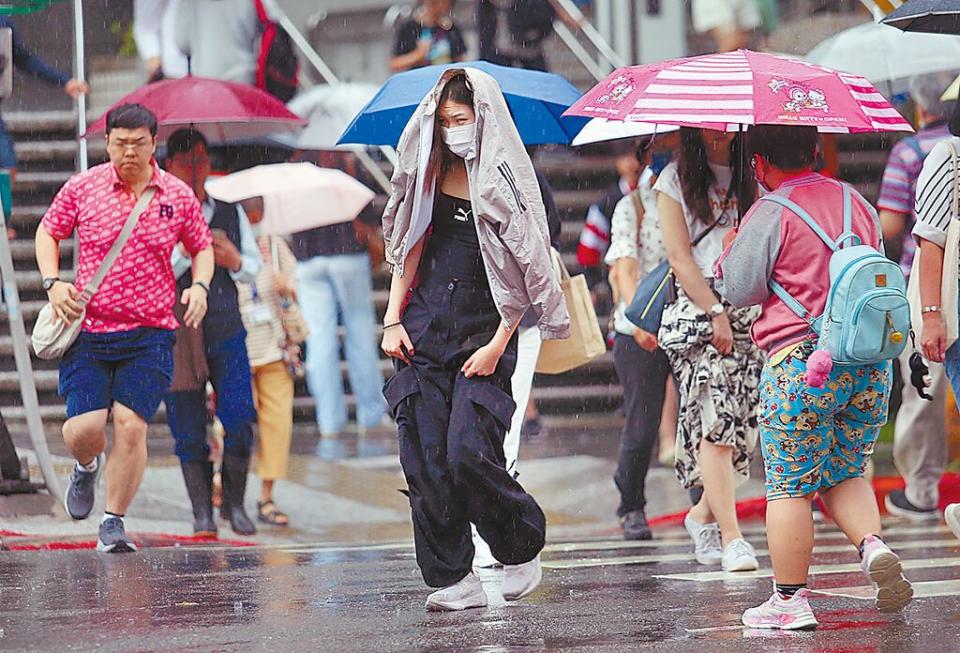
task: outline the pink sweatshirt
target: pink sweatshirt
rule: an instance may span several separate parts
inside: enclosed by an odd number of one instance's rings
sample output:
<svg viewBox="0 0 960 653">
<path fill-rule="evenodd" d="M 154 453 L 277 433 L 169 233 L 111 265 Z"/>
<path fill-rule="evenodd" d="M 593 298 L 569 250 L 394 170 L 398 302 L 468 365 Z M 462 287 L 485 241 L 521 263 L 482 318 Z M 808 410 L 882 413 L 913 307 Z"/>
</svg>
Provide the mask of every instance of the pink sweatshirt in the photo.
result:
<svg viewBox="0 0 960 653">
<path fill-rule="evenodd" d="M 752 328 L 752 337 L 759 347 L 772 354 L 783 348 L 814 336 L 809 326 L 769 290 L 768 283 L 771 278 L 776 280 L 816 317 L 823 313 L 829 288 L 829 261 L 833 251 L 792 211 L 774 202 L 757 201 L 744 217 L 737 237 L 718 260 L 715 267 L 717 291 L 736 307 L 762 304 L 762 313 Z M 833 239 L 843 232 L 842 183 L 813 172 L 785 182 L 774 192 L 791 200 L 806 210 Z M 876 211 L 860 194 L 852 190 L 852 230 L 867 244 L 882 249 L 881 231 Z"/>
</svg>

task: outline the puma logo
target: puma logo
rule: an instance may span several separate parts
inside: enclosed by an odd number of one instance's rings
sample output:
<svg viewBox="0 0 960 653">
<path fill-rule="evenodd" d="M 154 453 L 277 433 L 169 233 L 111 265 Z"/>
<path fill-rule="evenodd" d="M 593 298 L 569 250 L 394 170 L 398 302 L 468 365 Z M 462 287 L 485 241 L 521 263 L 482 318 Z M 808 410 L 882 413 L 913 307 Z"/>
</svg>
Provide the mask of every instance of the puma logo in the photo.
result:
<svg viewBox="0 0 960 653">
<path fill-rule="evenodd" d="M 471 211 L 470 209 L 465 209 L 461 207 L 458 207 L 454 216 L 452 217 L 456 220 L 462 222 L 469 222 Z"/>
</svg>

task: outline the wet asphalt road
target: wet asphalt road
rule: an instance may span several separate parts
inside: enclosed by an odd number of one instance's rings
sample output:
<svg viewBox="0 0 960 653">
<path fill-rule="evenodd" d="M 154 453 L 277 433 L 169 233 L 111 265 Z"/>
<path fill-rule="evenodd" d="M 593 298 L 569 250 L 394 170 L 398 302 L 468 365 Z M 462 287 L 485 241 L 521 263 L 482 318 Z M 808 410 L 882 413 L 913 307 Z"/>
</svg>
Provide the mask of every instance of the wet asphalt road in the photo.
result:
<svg viewBox="0 0 960 653">
<path fill-rule="evenodd" d="M 830 525 L 818 532 L 812 588 L 846 595 L 814 594 L 813 605 L 822 626 L 814 633 L 785 634 L 747 631 L 738 625 L 742 610 L 766 599 L 770 591 L 769 564 L 759 523 L 746 530 L 761 554 L 761 571 L 733 576 L 695 564 L 681 530 L 657 531 L 657 542 L 630 545 L 611 539 L 550 544 L 544 554 L 545 575 L 541 588 L 522 602 L 506 605 L 500 596 L 498 571 L 483 574 L 492 607 L 456 614 L 426 613 L 422 606 L 426 595 L 408 543 L 361 546 L 294 546 L 226 548 L 188 547 L 144 550 L 141 554 L 105 556 L 89 551 L 0 552 L 0 651 L 432 651 L 744 651 L 859 651 L 936 653 L 960 651 L 960 545 L 943 526 L 920 526 L 891 522 L 887 539 L 901 554 L 919 596 L 902 616 L 880 616 L 871 601 L 853 597 L 867 592 L 852 549 Z"/>
</svg>

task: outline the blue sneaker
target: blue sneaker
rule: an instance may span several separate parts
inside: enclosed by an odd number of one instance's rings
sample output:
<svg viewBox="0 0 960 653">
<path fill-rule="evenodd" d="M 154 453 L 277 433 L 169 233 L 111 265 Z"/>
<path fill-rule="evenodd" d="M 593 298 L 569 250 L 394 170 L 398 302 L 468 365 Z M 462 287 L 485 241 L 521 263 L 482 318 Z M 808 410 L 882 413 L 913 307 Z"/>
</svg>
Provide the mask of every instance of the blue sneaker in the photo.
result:
<svg viewBox="0 0 960 653">
<path fill-rule="evenodd" d="M 92 511 L 95 501 L 95 489 L 105 463 L 105 456 L 101 454 L 96 457 L 98 464 L 97 469 L 93 472 L 84 471 L 76 463 L 66 492 L 64 501 L 68 514 L 75 520 L 82 520 L 87 518 Z"/>
<path fill-rule="evenodd" d="M 126 535 L 123 520 L 118 517 L 109 517 L 101 523 L 99 530 L 99 534 L 97 546 L 97 551 L 103 553 L 114 553 L 137 552 L 137 547 L 133 541 Z"/>
</svg>

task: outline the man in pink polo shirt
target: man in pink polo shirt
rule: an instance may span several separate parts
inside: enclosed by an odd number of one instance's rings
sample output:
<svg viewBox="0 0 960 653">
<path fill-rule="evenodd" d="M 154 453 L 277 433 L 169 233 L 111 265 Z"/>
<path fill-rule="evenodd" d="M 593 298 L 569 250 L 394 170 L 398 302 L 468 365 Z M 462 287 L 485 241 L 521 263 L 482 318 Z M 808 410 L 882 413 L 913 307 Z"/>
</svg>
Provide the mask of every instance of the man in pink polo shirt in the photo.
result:
<svg viewBox="0 0 960 653">
<path fill-rule="evenodd" d="M 104 466 L 107 484 L 105 512 L 99 528 L 98 552 L 136 551 L 135 543 L 125 534 L 123 518 L 140 484 L 147 460 L 146 437 L 148 426 L 171 382 L 176 321 L 172 308 L 178 296 L 170 258 L 178 242 L 192 256 L 193 284 L 181 294 L 188 324 L 198 326 L 206 313 L 207 295 L 214 268 L 211 234 L 192 189 L 160 168 L 155 161 L 157 118 L 142 105 L 126 104 L 111 111 L 107 118 L 107 150 L 111 161 L 72 177 L 59 191 L 36 232 L 36 256 L 46 292 L 57 316 L 70 323 L 81 316 L 80 290 L 89 282 L 117 237 L 140 195 L 152 186 L 156 191 L 119 256 L 88 305 L 79 338 L 60 362 L 59 393 L 66 399 L 68 419 L 63 428 L 65 442 L 76 462 L 64 503 L 73 519 L 86 519 L 94 507 L 96 482 Z M 74 284 L 59 279 L 59 243 L 76 232 L 79 242 L 79 262 Z M 108 464 L 104 462 L 107 420 L 112 410 L 114 441 Z"/>
<path fill-rule="evenodd" d="M 768 602 L 744 612 L 742 622 L 751 628 L 812 629 L 818 625 L 809 605 L 806 584 L 813 544 L 812 500 L 819 494 L 833 518 L 859 552 L 863 572 L 876 587 L 876 605 L 882 612 L 902 609 L 912 598 L 912 587 L 902 574 L 900 560 L 881 539 L 881 523 L 873 488 L 863 475 L 881 428 L 886 421 L 892 370 L 889 360 L 871 365 L 835 365 L 822 388 L 812 387 L 806 382 L 806 364 L 818 341 L 810 325 L 769 290 L 774 279 L 813 316 L 823 315 L 830 286 L 830 248 L 800 216 L 805 214 L 833 240 L 844 231 L 844 196 L 850 199 L 851 229 L 865 245 L 882 249 L 878 214 L 858 192 L 811 170 L 817 156 L 816 128 L 761 125 L 750 129 L 753 168 L 758 182 L 790 207 L 774 201 L 757 201 L 745 216 L 739 231 L 725 237 L 726 250 L 716 265 L 717 290 L 734 306 L 762 305 L 762 313 L 751 328 L 754 341 L 769 355 L 761 376 L 758 424 L 765 466 L 767 499 L 767 535 L 776 588 Z"/>
</svg>

